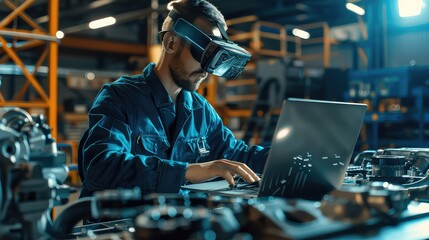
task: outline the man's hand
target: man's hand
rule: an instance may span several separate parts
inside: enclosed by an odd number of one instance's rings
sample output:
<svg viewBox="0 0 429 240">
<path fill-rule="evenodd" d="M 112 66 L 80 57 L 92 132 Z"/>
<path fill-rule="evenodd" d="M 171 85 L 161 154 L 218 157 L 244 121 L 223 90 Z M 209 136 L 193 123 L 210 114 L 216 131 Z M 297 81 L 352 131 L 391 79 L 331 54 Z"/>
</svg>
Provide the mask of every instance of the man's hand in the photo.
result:
<svg viewBox="0 0 429 240">
<path fill-rule="evenodd" d="M 216 160 L 208 162 L 200 163 L 189 164 L 188 168 L 185 174 L 185 179 L 193 183 L 203 182 L 217 177 L 221 177 L 227 180 L 230 185 L 235 185 L 234 176 L 238 175 L 245 179 L 245 180 L 250 183 L 261 180 L 245 163 L 237 162 L 223 159 L 221 160 Z"/>
</svg>

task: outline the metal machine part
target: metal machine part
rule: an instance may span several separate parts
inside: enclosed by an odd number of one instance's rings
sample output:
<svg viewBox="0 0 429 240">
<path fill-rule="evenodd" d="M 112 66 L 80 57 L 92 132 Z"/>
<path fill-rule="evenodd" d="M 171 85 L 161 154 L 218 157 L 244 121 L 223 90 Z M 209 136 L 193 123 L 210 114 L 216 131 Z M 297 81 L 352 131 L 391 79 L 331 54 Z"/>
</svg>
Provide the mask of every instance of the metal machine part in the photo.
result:
<svg viewBox="0 0 429 240">
<path fill-rule="evenodd" d="M 53 198 L 56 196 L 54 182 L 50 179 L 45 179 L 40 166 L 32 162 L 27 164 L 22 164 L 16 168 L 12 168 L 8 173 L 8 180 L 1 184 L 6 186 L 8 192 L 3 195 L 5 202 L 4 208 L 2 209 L 0 235 L 0 239 L 38 239 L 43 235 L 42 231 L 46 228 L 48 223 L 46 218 L 48 209 L 52 209 L 53 205 Z"/>
<path fill-rule="evenodd" d="M 405 156 L 387 155 L 376 155 L 372 157 L 372 175 L 376 176 L 385 177 L 401 177 L 406 174 L 405 173 L 405 168 L 406 158 Z"/>
<path fill-rule="evenodd" d="M 366 150 L 357 154 L 352 162 L 354 166 L 361 166 L 362 168 L 366 168 L 368 161 L 369 163 L 372 157 L 377 152 L 374 150 Z"/>
<path fill-rule="evenodd" d="M 403 175 L 406 175 L 407 171 L 412 167 L 414 168 L 415 175 L 424 176 L 429 169 L 429 148 L 388 148 L 386 149 L 379 149 L 374 155 L 374 157 L 378 156 L 382 157 L 383 156 L 391 156 L 391 158 L 399 159 L 403 157 L 406 161 L 400 160 L 394 160 L 393 162 L 403 166 L 404 171 Z"/>
<path fill-rule="evenodd" d="M 365 186 L 347 188 L 331 192 L 321 202 L 298 199 L 287 199 L 272 197 L 245 200 L 245 199 L 197 195 L 154 194 L 148 195 L 142 195 L 138 189 L 108 190 L 99 192 L 93 197 L 80 199 L 62 212 L 53 225 L 53 235 L 55 239 L 73 238 L 86 239 L 244 239 L 321 239 L 351 234 L 373 233 L 386 226 L 391 226 L 429 216 L 429 203 L 410 201 L 428 193 L 427 188 L 413 191 L 415 195 L 410 197 L 410 189 L 386 183 L 373 183 Z M 83 218 L 95 218 L 101 222 L 73 228 L 76 223 Z M 117 216 L 122 219 L 104 221 L 102 220 Z M 412 209 L 417 203 L 421 206 L 420 210 Z"/>
<path fill-rule="evenodd" d="M 388 191 L 394 191 L 388 195 L 384 195 L 385 190 L 379 191 L 377 186 L 369 188 L 357 190 L 353 187 L 353 191 L 345 190 L 335 191 L 329 194 L 321 202 L 298 199 L 288 199 L 274 198 L 258 199 L 252 204 L 248 205 L 248 223 L 244 228 L 257 239 L 336 239 L 347 234 L 352 235 L 357 239 L 365 239 L 364 235 L 369 234 L 373 238 L 380 237 L 385 226 L 396 226 L 406 221 L 418 218 L 424 218 L 428 216 L 427 209 L 417 213 L 406 209 L 412 204 L 404 204 L 409 199 L 394 199 L 400 196 L 406 196 L 406 191 L 393 189 Z M 422 208 L 429 206 L 427 203 L 420 203 Z M 395 203 L 388 202 L 393 199 Z"/>
<path fill-rule="evenodd" d="M 321 205 L 321 210 L 323 214 L 329 218 L 341 221 L 357 223 L 361 223 L 367 221 L 371 218 L 377 217 L 380 218 L 384 217 L 391 218 L 394 216 L 399 216 L 407 207 L 410 200 L 408 191 L 406 188 L 396 185 L 380 182 L 374 182 L 369 185 L 350 187 L 346 187 L 340 190 L 336 190 L 325 196 Z"/>
<path fill-rule="evenodd" d="M 0 132 L 3 134 L 0 134 L 0 156 L 2 159 L 2 163 L 13 164 L 18 163 L 22 161 L 28 161 L 30 154 L 30 146 L 27 140 L 27 136 L 20 134 L 19 129 L 28 124 L 32 120 L 31 116 L 27 113 L 20 109 L 13 108 L 9 108 L 8 110 L 4 108 L 0 108 Z"/>
<path fill-rule="evenodd" d="M 138 239 L 169 239 L 173 238 L 186 239 L 205 239 L 202 235 L 214 236 L 218 239 L 233 239 L 239 232 L 241 224 L 247 221 L 243 207 L 247 202 L 240 198 L 233 198 L 200 194 L 181 195 L 175 194 L 155 194 L 143 195 L 138 188 L 132 189 L 106 190 L 98 192 L 92 197 L 80 199 L 64 210 L 56 219 L 50 232 L 51 236 L 58 239 L 91 237 L 92 232 L 97 228 L 98 234 L 111 234 L 119 231 L 126 232 Z M 74 227 L 82 219 L 88 219 L 93 223 L 78 227 Z M 105 227 L 114 222 L 123 227 Z"/>
<path fill-rule="evenodd" d="M 70 190 L 62 186 L 68 174 L 68 169 L 65 163 L 65 154 L 57 151 L 56 143 L 51 134 L 51 130 L 44 120 L 42 115 L 33 117 L 23 109 L 6 107 L 8 108 L 0 108 L 0 185 L 0 239 L 38 239 L 45 234 L 51 223 L 50 210 L 54 205 L 58 205 L 67 201 Z"/>
<path fill-rule="evenodd" d="M 205 208 L 201 207 L 167 206 L 160 206 L 154 207 L 137 216 L 135 219 L 135 232 L 134 236 L 138 239 L 172 239 L 176 238 L 181 239 L 205 239 L 204 235 L 211 231 L 214 233 L 210 228 L 211 227 L 209 210 Z"/>
<path fill-rule="evenodd" d="M 361 180 L 378 181 L 387 182 L 395 184 L 409 184 L 420 180 L 425 177 L 429 169 L 429 148 L 386 148 L 388 149 L 371 150 L 363 151 L 356 156 L 352 165 L 348 167 L 347 173 L 349 177 L 351 176 L 362 175 Z"/>
</svg>

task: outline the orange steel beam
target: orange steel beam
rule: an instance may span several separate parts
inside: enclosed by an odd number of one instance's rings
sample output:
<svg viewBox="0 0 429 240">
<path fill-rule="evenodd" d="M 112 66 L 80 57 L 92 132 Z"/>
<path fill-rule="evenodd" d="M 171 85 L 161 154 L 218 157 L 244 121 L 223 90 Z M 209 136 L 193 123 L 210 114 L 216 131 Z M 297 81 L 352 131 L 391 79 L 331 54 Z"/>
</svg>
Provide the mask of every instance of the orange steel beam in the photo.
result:
<svg viewBox="0 0 429 240">
<path fill-rule="evenodd" d="M 34 77 L 30 74 L 21 60 L 15 53 L 14 51 L 7 46 L 7 42 L 4 38 L 0 36 L 0 41 L 4 50 L 9 57 L 20 67 L 25 76 L 32 84 L 35 89 L 39 94 L 42 98 L 43 100 L 48 101 L 48 97 L 41 86 L 40 85 Z"/>
<path fill-rule="evenodd" d="M 261 23 L 257 22 L 253 25 L 252 30 L 253 34 L 253 38 L 250 47 L 256 51 L 256 52 L 260 50 L 262 46 L 260 39 L 260 34 L 259 27 L 260 29 L 260 24 Z"/>
<path fill-rule="evenodd" d="M 37 40 L 28 40 L 21 43 L 20 42 L 19 46 L 13 46 L 13 49 L 16 51 L 21 51 L 36 47 L 44 45 L 46 42 L 47 41 Z M 4 53 L 3 49 L 0 49 L 0 53 Z M 1 61 L 0 59 L 0 63 L 2 63 Z M 5 56 L 7 56 L 6 54 Z"/>
<path fill-rule="evenodd" d="M 41 46 L 46 44 L 46 41 L 38 40 L 28 40 L 18 46 L 14 47 L 15 52 L 16 51 L 20 51 L 36 47 Z"/>
<path fill-rule="evenodd" d="M 211 105 L 216 106 L 216 94 L 218 78 L 217 76 L 212 75 L 207 81 L 203 83 L 203 85 L 199 88 L 198 93 L 205 96 L 205 97 L 209 102 Z"/>
<path fill-rule="evenodd" d="M 44 45 L 47 42 L 40 40 L 28 40 L 13 49 L 18 50 L 25 50 L 27 49 L 36 47 Z"/>
<path fill-rule="evenodd" d="M 58 78 L 57 74 L 58 70 L 58 42 L 54 41 L 49 41 L 49 54 L 48 65 L 49 71 L 48 75 L 49 87 L 49 112 L 48 114 L 49 124 L 52 129 L 52 135 L 55 140 L 58 132 L 57 123 L 58 99 Z M 51 36 L 56 36 L 56 32 L 58 31 L 58 26 L 59 0 L 49 0 L 49 32 Z M 55 217 L 55 210 L 53 214 Z"/>
<path fill-rule="evenodd" d="M 0 53 L 7 53 L 0 58 L 0 62 L 5 62 L 11 59 L 17 65 L 18 65 L 26 78 L 23 88 L 17 93 L 17 98 L 21 98 L 31 85 L 42 98 L 37 102 L 15 101 L 6 101 L 1 92 L 0 95 L 0 102 L 2 106 L 11 106 L 27 108 L 43 108 L 47 109 L 48 115 L 48 122 L 52 130 L 52 137 L 57 138 L 57 109 L 58 87 L 57 83 L 58 51 L 58 40 L 55 36 L 58 29 L 58 24 L 59 0 L 50 0 L 48 13 L 49 19 L 49 33 L 44 29 L 29 16 L 23 12 L 36 1 L 34 0 L 24 0 L 18 7 L 9 0 L 4 0 L 5 4 L 13 11 L 0 22 L 0 42 L 1 44 Z M 46 44 L 45 50 L 39 58 L 32 74 L 28 71 L 16 51 L 44 45 Z M 49 69 L 48 78 L 48 90 L 45 91 L 35 77 L 38 69 L 47 57 L 49 53 L 49 58 L 48 65 Z M 6 29 L 6 27 L 18 17 L 22 18 L 33 30 L 13 29 Z M 18 44 L 14 44 L 10 47 L 4 36 L 9 36 L 15 39 L 29 39 L 29 40 Z"/>
<path fill-rule="evenodd" d="M 357 14 L 359 28 L 361 32 L 362 36 L 364 40 L 368 40 L 368 31 L 365 23 L 362 17 L 358 15 Z"/>
<path fill-rule="evenodd" d="M 358 50 L 358 54 L 360 57 L 366 69 L 368 66 L 368 58 L 365 52 L 362 47 L 359 47 Z"/>
<path fill-rule="evenodd" d="M 32 101 L 34 102 L 22 101 L 7 101 L 3 103 L 2 102 L 2 106 L 9 106 L 25 108 L 45 108 L 49 107 L 49 104 L 46 102 L 40 102 Z"/>
<path fill-rule="evenodd" d="M 0 22 L 0 28 L 4 28 L 6 26 L 11 22 L 34 2 L 34 0 L 27 0 L 14 10 Z"/>
<path fill-rule="evenodd" d="M 137 44 L 117 42 L 104 40 L 99 40 L 86 38 L 74 37 L 66 36 L 61 42 L 61 48 L 74 48 L 78 49 L 99 51 L 117 53 L 139 55 L 145 55 L 147 52 L 147 48 L 141 44 Z"/>
<path fill-rule="evenodd" d="M 46 32 L 38 23 L 24 12 L 20 12 L 19 15 L 27 24 L 35 29 L 36 29 L 42 32 Z M 18 7 L 13 4 L 13 3 L 8 0 L 4 0 L 5 4 L 12 10 L 14 10 L 18 8 Z"/>
<path fill-rule="evenodd" d="M 286 56 L 287 52 L 287 40 L 286 31 L 285 27 L 282 26 L 280 29 L 280 37 L 281 35 L 280 44 L 281 44 L 280 47 L 280 51 L 283 56 Z"/>
<path fill-rule="evenodd" d="M 260 21 L 258 22 L 262 25 L 260 26 L 265 26 L 267 27 L 279 29 L 283 28 L 284 27 L 280 24 L 270 22 L 264 21 Z"/>
<path fill-rule="evenodd" d="M 323 65 L 326 69 L 327 68 L 330 66 L 330 38 L 329 27 L 327 23 L 324 23 L 323 26 L 323 36 L 324 40 L 323 45 L 324 52 Z"/>
<path fill-rule="evenodd" d="M 35 77 L 38 69 L 46 58 L 48 54 L 48 49 L 46 48 L 43 52 L 39 59 L 38 60 L 36 64 L 32 75 Z M 24 85 L 16 95 L 13 99 L 16 100 L 22 100 L 22 98 L 24 94 L 27 90 L 30 85 L 31 85 L 30 81 L 27 80 Z"/>
</svg>

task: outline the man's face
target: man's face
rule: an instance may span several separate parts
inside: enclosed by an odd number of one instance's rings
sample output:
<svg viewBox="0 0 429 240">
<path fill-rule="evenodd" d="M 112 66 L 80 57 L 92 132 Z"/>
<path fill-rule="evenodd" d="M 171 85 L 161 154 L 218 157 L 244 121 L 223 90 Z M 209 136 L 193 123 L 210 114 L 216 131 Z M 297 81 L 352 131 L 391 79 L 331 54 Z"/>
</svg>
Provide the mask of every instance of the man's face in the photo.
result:
<svg viewBox="0 0 429 240">
<path fill-rule="evenodd" d="M 176 85 L 183 89 L 190 91 L 194 91 L 198 89 L 201 83 L 208 77 L 208 73 L 203 70 L 199 62 L 193 58 L 190 47 L 192 47 L 190 43 L 180 38 L 181 41 L 180 46 L 174 54 L 169 66 L 171 74 Z M 193 24 L 201 30 L 206 33 L 210 35 L 220 36 L 219 30 L 214 24 L 207 20 L 201 18 L 197 18 Z"/>
</svg>

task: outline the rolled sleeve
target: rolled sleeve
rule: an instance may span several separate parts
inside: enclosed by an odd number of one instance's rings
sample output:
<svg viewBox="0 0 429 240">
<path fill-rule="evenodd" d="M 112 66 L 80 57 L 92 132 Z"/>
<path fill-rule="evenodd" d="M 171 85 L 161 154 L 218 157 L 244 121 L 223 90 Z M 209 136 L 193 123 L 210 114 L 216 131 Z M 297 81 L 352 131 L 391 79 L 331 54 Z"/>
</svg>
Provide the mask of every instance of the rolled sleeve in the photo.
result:
<svg viewBox="0 0 429 240">
<path fill-rule="evenodd" d="M 160 160 L 160 163 L 158 167 L 159 177 L 158 183 L 157 187 L 156 192 L 161 193 L 178 193 L 181 187 L 185 180 L 185 174 L 188 167 L 188 163 L 184 162 L 175 161 L 169 160 Z"/>
</svg>

